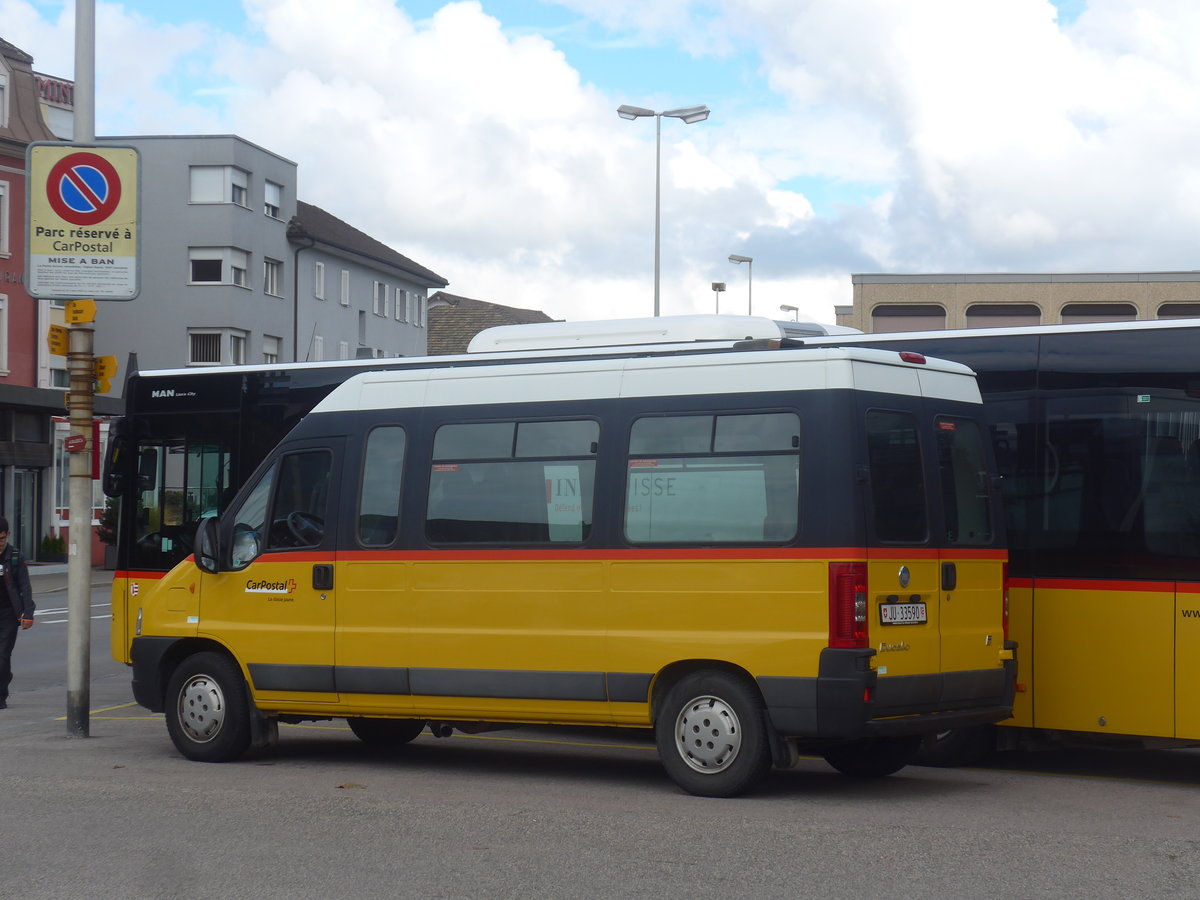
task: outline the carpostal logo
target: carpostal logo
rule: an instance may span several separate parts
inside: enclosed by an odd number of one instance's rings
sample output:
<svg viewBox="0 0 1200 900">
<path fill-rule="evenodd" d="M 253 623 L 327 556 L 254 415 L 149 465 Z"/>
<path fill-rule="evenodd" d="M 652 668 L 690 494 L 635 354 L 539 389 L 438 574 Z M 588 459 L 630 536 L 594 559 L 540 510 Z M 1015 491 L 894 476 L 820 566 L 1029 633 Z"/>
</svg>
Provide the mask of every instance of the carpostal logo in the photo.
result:
<svg viewBox="0 0 1200 900">
<path fill-rule="evenodd" d="M 291 578 L 286 580 L 272 581 L 265 580 L 257 581 L 249 581 L 246 583 L 245 592 L 253 594 L 267 594 L 292 593 L 296 587 L 296 580 Z"/>
</svg>

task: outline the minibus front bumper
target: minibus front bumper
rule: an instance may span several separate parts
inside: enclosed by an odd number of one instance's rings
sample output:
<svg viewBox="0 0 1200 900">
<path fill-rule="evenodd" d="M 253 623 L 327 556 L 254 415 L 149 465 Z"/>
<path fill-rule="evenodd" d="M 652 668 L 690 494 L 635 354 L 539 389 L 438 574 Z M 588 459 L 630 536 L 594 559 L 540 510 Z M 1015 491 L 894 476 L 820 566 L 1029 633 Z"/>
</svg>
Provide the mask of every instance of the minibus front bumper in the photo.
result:
<svg viewBox="0 0 1200 900">
<path fill-rule="evenodd" d="M 879 677 L 869 664 L 873 649 L 823 649 L 817 678 L 765 677 L 757 678 L 772 725 L 781 737 L 820 740 L 840 740 L 928 733 L 998 722 L 1012 716 L 1016 674 L 1015 653 L 995 669 L 946 672 L 923 675 Z M 1016 651 L 1014 642 L 1005 642 L 1005 651 Z"/>
</svg>

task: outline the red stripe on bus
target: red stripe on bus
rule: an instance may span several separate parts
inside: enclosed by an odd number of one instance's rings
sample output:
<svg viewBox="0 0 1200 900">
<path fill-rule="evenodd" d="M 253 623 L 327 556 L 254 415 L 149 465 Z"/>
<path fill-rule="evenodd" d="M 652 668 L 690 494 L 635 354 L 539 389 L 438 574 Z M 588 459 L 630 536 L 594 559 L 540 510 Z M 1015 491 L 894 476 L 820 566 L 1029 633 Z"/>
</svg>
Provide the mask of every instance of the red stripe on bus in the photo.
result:
<svg viewBox="0 0 1200 900">
<path fill-rule="evenodd" d="M 1049 590 L 1109 591 L 1118 592 L 1174 593 L 1176 589 L 1176 582 L 1124 581 L 1093 579 L 1047 579 L 1040 578 L 1032 580 L 1034 589 Z"/>
<path fill-rule="evenodd" d="M 739 560 L 840 559 L 846 558 L 863 559 L 867 552 L 862 548 L 700 548 L 694 549 L 679 548 L 654 550 L 640 549 L 621 550 L 543 549 L 515 550 L 482 549 L 478 550 L 380 550 L 338 551 L 338 561 L 367 560 L 393 560 L 418 561 L 441 560 L 476 560 L 499 561 L 510 559 L 521 560 L 571 561 L 576 560 L 647 560 L 651 561 L 698 560 Z"/>
</svg>

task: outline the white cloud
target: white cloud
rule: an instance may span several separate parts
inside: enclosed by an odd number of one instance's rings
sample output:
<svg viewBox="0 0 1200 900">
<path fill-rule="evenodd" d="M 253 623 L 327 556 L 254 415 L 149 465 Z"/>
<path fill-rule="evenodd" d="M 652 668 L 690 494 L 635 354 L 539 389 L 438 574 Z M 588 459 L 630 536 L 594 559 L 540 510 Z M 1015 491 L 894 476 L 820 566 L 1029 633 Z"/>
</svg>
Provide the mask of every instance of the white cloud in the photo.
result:
<svg viewBox="0 0 1200 900">
<path fill-rule="evenodd" d="M 637 0 L 559 0 L 623 40 L 696 54 L 753 53 L 774 97 L 731 95 L 709 122 L 691 126 L 667 120 L 662 131 L 662 279 L 664 312 L 709 311 L 712 281 L 738 282 L 725 259 L 731 251 L 755 257 L 756 307 L 769 314 L 799 297 L 831 306 L 850 301 L 849 271 L 1194 268 L 1193 237 L 1200 213 L 1200 132 L 1191 121 L 1200 101 L 1200 8 L 1182 0 L 1091 0 L 1076 21 L 1063 27 L 1048 0 Z M 300 163 L 300 194 L 451 279 L 450 291 L 570 317 L 647 312 L 652 301 L 654 164 L 654 122 L 618 120 L 613 109 L 629 98 L 583 80 L 559 47 L 528 29 L 510 31 L 477 2 L 449 2 L 428 20 L 416 21 L 391 0 L 340 0 L 336 17 L 318 0 L 245 0 L 252 30 L 242 35 L 218 33 L 210 26 L 160 26 L 119 6 L 99 3 L 99 130 L 106 133 L 234 131 Z M 51 21 L 29 0 L 0 0 L 4 37 L 36 55 L 39 70 L 70 74 L 70 9 Z"/>
</svg>

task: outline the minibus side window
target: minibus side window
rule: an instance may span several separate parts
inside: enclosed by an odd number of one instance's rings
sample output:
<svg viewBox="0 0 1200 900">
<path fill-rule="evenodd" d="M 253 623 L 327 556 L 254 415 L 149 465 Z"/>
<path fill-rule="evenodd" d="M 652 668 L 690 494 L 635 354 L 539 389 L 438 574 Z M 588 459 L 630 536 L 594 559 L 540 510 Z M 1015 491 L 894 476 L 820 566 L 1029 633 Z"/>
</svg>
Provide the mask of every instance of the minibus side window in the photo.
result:
<svg viewBox="0 0 1200 900">
<path fill-rule="evenodd" d="M 988 476 L 983 449 L 982 437 L 977 424 L 973 420 L 939 417 L 936 421 L 936 437 L 947 544 L 989 545 L 993 538 Z"/>
<path fill-rule="evenodd" d="M 866 426 L 873 520 L 876 537 L 881 541 L 920 542 L 927 538 L 927 510 L 922 462 L 915 417 L 911 414 L 897 411 L 871 410 L 866 413 Z"/>
<path fill-rule="evenodd" d="M 373 429 L 367 437 L 359 502 L 358 537 L 364 546 L 386 546 L 393 542 L 398 531 L 401 489 L 406 443 L 406 435 L 403 428 L 396 426 L 384 426 Z"/>
<path fill-rule="evenodd" d="M 498 543 L 502 544 L 581 543 L 591 534 L 596 453 L 598 449 L 599 424 L 591 420 L 446 424 L 436 431 L 427 511 L 426 536 L 434 544 Z"/>
<path fill-rule="evenodd" d="M 651 416 L 636 420 L 631 427 L 626 489 L 625 534 L 634 543 L 783 543 L 796 537 L 799 507 L 800 419 L 794 412 L 735 415 L 707 415 Z"/>
<path fill-rule="evenodd" d="M 316 546 L 323 542 L 332 458 L 326 450 L 291 453 L 283 457 L 279 466 L 279 473 L 266 549 L 274 550 Z"/>
</svg>

